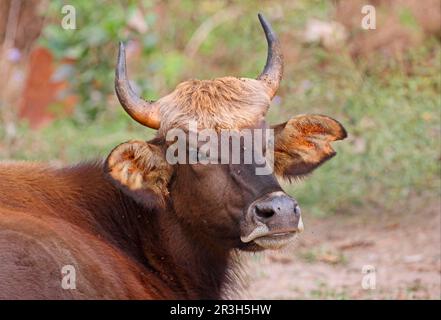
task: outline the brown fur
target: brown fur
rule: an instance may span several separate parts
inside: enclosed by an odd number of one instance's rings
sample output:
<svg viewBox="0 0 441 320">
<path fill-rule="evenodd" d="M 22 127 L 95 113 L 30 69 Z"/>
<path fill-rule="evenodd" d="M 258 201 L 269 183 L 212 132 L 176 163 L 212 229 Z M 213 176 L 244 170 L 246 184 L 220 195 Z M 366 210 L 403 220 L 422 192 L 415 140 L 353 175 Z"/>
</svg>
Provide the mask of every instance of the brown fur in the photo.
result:
<svg viewBox="0 0 441 320">
<path fill-rule="evenodd" d="M 237 286 L 235 250 L 260 250 L 255 244 L 240 242 L 244 211 L 254 201 L 269 193 L 282 190 L 273 175 L 256 176 L 254 165 L 176 165 L 172 168 L 164 159 L 166 145 L 161 137 L 148 142 L 132 141 L 116 146 L 105 163 L 83 164 L 74 167 L 55 169 L 39 164 L 5 163 L 0 166 L 0 298 L 63 299 L 181 299 L 220 298 L 225 290 Z M 334 154 L 329 142 L 346 137 L 344 129 L 336 120 L 323 116 L 314 115 L 296 117 L 276 127 L 275 159 L 276 173 L 289 177 L 306 174 Z M 65 290 L 61 288 L 61 267 L 72 264 L 77 270 L 77 290 Z"/>
<path fill-rule="evenodd" d="M 110 299 L 174 299 L 219 298 L 223 289 L 227 286 L 228 272 L 232 262 L 230 251 L 211 247 L 206 243 L 192 240 L 195 235 L 186 233 L 177 220 L 172 208 L 167 210 L 148 208 L 137 203 L 106 179 L 102 163 L 79 165 L 71 168 L 55 169 L 40 165 L 7 164 L 0 166 L 0 277 L 0 298 L 63 299 L 83 299 L 87 298 Z M 61 286 L 61 267 L 68 264 L 75 266 L 77 273 L 77 290 L 63 290 Z"/>
<path fill-rule="evenodd" d="M 189 121 L 197 121 L 200 129 L 207 128 L 219 130 L 222 129 L 233 129 L 253 127 L 258 123 L 263 120 L 270 103 L 270 99 L 266 87 L 258 80 L 243 78 L 225 77 L 211 80 L 190 80 L 179 84 L 175 90 L 167 96 L 159 100 L 161 116 L 161 127 L 159 133 L 163 135 L 171 128 L 180 128 L 184 129 L 188 128 Z"/>
</svg>

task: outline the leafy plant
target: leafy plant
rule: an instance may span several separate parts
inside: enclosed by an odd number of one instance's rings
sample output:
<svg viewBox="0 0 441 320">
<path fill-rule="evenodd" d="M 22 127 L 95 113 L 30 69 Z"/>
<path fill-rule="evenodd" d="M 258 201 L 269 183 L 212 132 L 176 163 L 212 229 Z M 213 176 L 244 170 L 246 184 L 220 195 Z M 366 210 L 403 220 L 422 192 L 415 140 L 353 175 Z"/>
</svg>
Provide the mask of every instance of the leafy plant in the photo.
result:
<svg viewBox="0 0 441 320">
<path fill-rule="evenodd" d="M 144 16 L 137 11 L 142 7 L 146 11 L 153 4 L 149 1 L 134 1 L 130 0 L 118 1 L 95 1 L 79 0 L 74 3 L 77 30 L 66 30 L 61 27 L 60 20 L 62 16 L 61 9 L 68 2 L 60 1 L 50 2 L 47 14 L 49 22 L 45 27 L 40 41 L 43 46 L 48 47 L 60 64 L 57 72 L 58 80 L 65 79 L 69 81 L 69 90 L 79 97 L 79 104 L 75 111 L 75 119 L 81 122 L 93 120 L 108 104 L 109 94 L 113 94 L 114 69 L 116 57 L 116 50 L 118 41 L 127 41 L 131 39 L 141 39 L 143 49 L 142 54 L 148 55 L 155 49 L 157 37 L 154 31 L 144 34 L 135 28 L 130 26 L 130 21 L 134 19 L 142 19 L 141 23 L 147 28 L 155 21 L 155 14 L 150 12 Z M 145 85 L 139 88 L 140 93 L 149 89 Z"/>
</svg>

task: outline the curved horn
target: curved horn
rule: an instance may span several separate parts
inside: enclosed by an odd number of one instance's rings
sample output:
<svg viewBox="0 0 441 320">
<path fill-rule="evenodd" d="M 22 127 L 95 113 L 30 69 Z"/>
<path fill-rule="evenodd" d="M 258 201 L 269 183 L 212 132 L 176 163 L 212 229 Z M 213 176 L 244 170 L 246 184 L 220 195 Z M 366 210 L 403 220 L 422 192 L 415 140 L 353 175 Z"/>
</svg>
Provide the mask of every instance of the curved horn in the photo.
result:
<svg viewBox="0 0 441 320">
<path fill-rule="evenodd" d="M 259 13 L 258 17 L 264 31 L 267 40 L 268 46 L 268 51 L 266 64 L 263 71 L 257 79 L 262 81 L 270 89 L 270 93 L 271 99 L 275 95 L 282 77 L 283 71 L 283 56 L 281 50 L 280 44 L 271 26 L 267 20 Z"/>
<path fill-rule="evenodd" d="M 116 68 L 115 73 L 115 90 L 119 101 L 127 113 L 135 120 L 145 126 L 155 129 L 159 129 L 160 125 L 160 117 L 158 105 L 154 102 L 149 102 L 142 99 L 137 96 L 131 87 L 127 75 L 126 64 L 125 49 L 124 44 L 120 41 Z"/>
</svg>

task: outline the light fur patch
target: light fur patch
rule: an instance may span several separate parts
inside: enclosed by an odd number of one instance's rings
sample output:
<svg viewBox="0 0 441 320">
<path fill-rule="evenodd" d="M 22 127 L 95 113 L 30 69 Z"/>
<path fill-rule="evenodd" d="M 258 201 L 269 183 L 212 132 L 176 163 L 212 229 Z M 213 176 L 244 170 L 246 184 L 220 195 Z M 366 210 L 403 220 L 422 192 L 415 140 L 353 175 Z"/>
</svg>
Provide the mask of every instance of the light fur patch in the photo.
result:
<svg viewBox="0 0 441 320">
<path fill-rule="evenodd" d="M 249 127 L 253 127 L 264 119 L 270 103 L 270 98 L 267 92 L 267 88 L 260 81 L 246 78 L 224 77 L 211 80 L 190 80 L 179 84 L 173 92 L 159 100 L 161 117 L 161 125 L 159 133 L 165 135 L 167 131 L 173 128 L 179 128 L 184 129 L 188 127 L 189 121 L 197 121 L 200 129 L 208 128 L 217 130 L 226 129 L 237 129 Z"/>
</svg>

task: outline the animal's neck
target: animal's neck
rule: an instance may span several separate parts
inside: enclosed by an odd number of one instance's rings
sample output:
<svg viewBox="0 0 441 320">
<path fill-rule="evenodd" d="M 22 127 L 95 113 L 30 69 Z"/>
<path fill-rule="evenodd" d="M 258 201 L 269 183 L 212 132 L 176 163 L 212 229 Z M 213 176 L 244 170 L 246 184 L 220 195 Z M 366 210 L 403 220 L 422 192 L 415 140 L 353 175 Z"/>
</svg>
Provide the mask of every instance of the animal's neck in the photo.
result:
<svg viewBox="0 0 441 320">
<path fill-rule="evenodd" d="M 81 190 L 76 201 L 84 208 L 88 208 L 87 219 L 78 219 L 90 222 L 83 227 L 95 233 L 99 234 L 118 247 L 126 254 L 136 260 L 170 287 L 171 292 L 179 292 L 178 298 L 220 298 L 221 292 L 226 282 L 232 251 L 211 245 L 206 241 L 199 239 L 179 221 L 171 205 L 166 209 L 148 209 L 137 203 L 129 196 L 113 186 L 105 177 L 101 164 L 88 164 L 65 170 L 64 177 L 68 177 L 71 181 L 70 185 L 80 184 L 75 189 Z M 84 194 L 93 196 L 85 199 Z M 79 220 L 72 216 L 72 221 Z"/>
<path fill-rule="evenodd" d="M 156 269 L 163 281 L 167 282 L 175 291 L 182 293 L 183 297 L 193 299 L 219 299 L 227 283 L 229 268 L 232 258 L 231 250 L 214 246 L 198 238 L 177 220 L 172 208 L 162 211 L 156 211 L 146 223 L 141 236 L 145 258 L 145 262 L 149 268 Z"/>
</svg>

